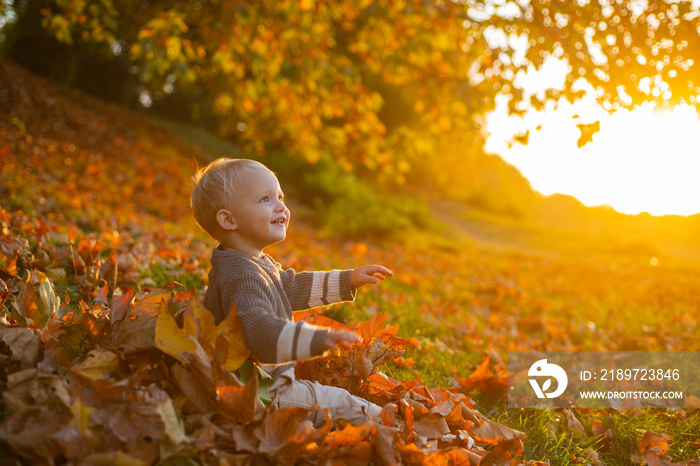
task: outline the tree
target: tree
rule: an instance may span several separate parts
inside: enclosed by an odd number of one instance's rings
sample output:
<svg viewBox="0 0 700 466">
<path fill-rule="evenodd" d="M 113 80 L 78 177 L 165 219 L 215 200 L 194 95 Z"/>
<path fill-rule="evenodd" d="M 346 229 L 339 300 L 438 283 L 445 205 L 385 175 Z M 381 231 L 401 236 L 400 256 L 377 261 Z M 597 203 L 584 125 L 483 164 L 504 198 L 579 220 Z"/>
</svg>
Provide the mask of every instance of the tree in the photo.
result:
<svg viewBox="0 0 700 466">
<path fill-rule="evenodd" d="M 140 92 L 153 98 L 178 92 L 198 97 L 190 102 L 190 112 L 212 114 L 216 119 L 218 132 L 259 153 L 281 147 L 293 155 L 314 162 L 326 156 L 345 170 L 372 175 L 385 182 L 429 184 L 454 195 L 470 178 L 469 160 L 481 153 L 483 120 L 499 93 L 507 95 L 512 113 L 540 107 L 548 100 L 581 98 L 581 79 L 592 85 L 601 104 L 610 111 L 651 101 L 666 107 L 682 102 L 698 106 L 698 70 L 692 55 L 698 43 L 698 9 L 688 0 L 608 1 L 602 0 L 464 1 L 406 0 L 260 0 L 253 2 L 214 1 L 203 2 L 49 0 L 41 10 L 44 27 L 63 43 L 99 43 L 117 53 L 128 53 L 142 84 Z M 571 69 L 562 89 L 549 89 L 544 96 L 529 95 L 516 81 L 516 76 L 530 67 L 539 68 L 549 56 L 567 61 Z"/>
</svg>

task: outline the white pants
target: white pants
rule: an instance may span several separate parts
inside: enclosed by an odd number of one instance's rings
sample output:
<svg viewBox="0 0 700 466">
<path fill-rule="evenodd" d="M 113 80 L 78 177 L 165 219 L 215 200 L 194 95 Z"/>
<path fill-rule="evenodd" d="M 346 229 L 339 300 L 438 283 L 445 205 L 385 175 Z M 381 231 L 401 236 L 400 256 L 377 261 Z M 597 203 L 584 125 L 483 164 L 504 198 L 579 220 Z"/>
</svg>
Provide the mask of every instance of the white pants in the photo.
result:
<svg viewBox="0 0 700 466">
<path fill-rule="evenodd" d="M 350 394 L 347 390 L 306 380 L 295 380 L 284 375 L 276 380 L 270 388 L 272 399 L 272 406 L 278 408 L 295 407 L 310 408 L 317 404 L 321 409 L 328 408 L 333 419 L 342 418 L 353 424 L 358 425 L 373 420 L 379 420 L 380 407 L 366 400 Z M 317 411 L 312 411 L 308 417 L 316 428 L 323 424 L 323 420 Z"/>
</svg>

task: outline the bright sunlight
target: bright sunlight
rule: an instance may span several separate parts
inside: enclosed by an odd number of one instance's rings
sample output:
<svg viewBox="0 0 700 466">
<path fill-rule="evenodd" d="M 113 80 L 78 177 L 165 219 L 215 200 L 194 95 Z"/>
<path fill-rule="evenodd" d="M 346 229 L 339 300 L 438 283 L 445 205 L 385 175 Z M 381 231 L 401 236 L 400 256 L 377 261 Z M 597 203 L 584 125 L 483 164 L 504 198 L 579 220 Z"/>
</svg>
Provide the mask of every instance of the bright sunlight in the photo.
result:
<svg viewBox="0 0 700 466">
<path fill-rule="evenodd" d="M 508 117 L 505 101 L 498 102 L 497 109 L 490 115 L 487 129 L 490 134 L 486 147 L 486 151 L 498 154 L 521 171 L 535 190 L 545 195 L 557 193 L 572 195 L 588 206 L 609 205 L 619 212 L 630 214 L 649 213 L 653 215 L 692 215 L 700 212 L 700 156 L 696 139 L 700 131 L 700 119 L 695 108 L 684 105 L 676 106 L 672 111 L 658 112 L 650 105 L 644 105 L 634 111 L 622 110 L 609 114 L 588 97 L 574 104 L 560 103 L 556 110 L 551 106 L 541 112 L 529 112 L 523 117 Z M 581 130 L 576 126 L 594 123 L 600 120 L 600 131 L 594 134 L 591 141 L 579 148 L 577 142 L 581 136 Z M 526 145 L 514 141 L 514 136 L 523 135 L 529 130 Z"/>
</svg>

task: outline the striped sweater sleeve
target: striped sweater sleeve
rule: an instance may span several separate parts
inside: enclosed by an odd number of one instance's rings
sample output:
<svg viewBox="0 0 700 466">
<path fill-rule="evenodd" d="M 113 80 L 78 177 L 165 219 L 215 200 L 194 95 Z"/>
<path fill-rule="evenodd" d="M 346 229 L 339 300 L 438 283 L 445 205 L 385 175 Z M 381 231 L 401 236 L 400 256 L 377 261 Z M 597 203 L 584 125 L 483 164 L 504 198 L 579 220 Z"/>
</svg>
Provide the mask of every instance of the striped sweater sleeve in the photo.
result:
<svg viewBox="0 0 700 466">
<path fill-rule="evenodd" d="M 280 276 L 293 311 L 303 310 L 346 301 L 353 301 L 355 297 L 355 292 L 350 285 L 350 276 L 353 270 L 338 270 L 315 272 L 301 272 L 297 273 L 292 269 L 280 270 Z"/>
<path fill-rule="evenodd" d="M 246 276 L 229 284 L 225 288 L 225 292 L 229 297 L 228 301 L 235 302 L 237 306 L 236 311 L 242 325 L 246 345 L 259 362 L 267 364 L 278 363 L 307 359 L 320 355 L 324 352 L 324 345 L 328 332 L 327 328 L 316 326 L 303 322 L 293 322 L 278 316 L 273 308 L 275 300 L 269 295 L 270 291 L 267 284 L 258 277 Z"/>
</svg>

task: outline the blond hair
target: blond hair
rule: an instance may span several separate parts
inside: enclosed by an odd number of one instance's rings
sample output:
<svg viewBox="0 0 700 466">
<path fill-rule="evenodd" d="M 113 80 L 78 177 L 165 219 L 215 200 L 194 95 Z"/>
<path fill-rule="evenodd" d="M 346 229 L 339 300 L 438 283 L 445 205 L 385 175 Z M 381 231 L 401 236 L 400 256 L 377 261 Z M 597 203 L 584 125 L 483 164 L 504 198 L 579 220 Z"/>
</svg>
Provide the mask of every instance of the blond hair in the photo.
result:
<svg viewBox="0 0 700 466">
<path fill-rule="evenodd" d="M 215 233 L 217 224 L 216 215 L 220 209 L 231 208 L 239 196 L 237 189 L 243 181 L 246 174 L 255 169 L 262 169 L 270 171 L 266 166 L 256 161 L 245 159 L 238 159 L 220 158 L 199 169 L 192 179 L 195 184 L 191 196 L 191 205 L 195 219 L 201 228 L 211 234 Z"/>
</svg>

